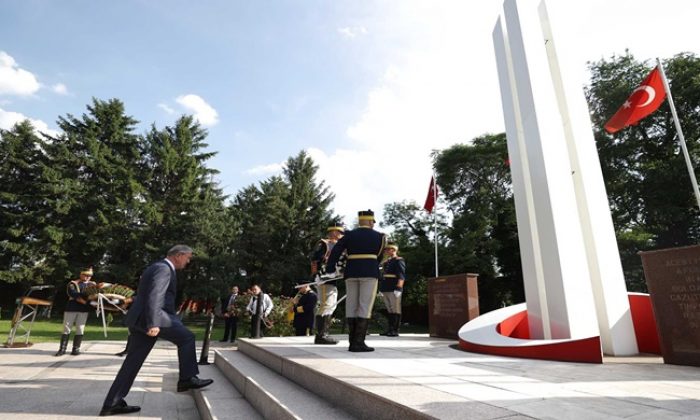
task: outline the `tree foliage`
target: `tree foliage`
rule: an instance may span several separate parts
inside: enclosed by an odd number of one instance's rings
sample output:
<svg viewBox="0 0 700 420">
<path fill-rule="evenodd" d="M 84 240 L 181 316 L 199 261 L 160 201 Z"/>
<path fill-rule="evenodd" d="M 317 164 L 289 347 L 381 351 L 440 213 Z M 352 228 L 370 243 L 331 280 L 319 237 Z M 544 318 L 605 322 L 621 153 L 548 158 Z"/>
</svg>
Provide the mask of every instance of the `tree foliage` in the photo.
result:
<svg viewBox="0 0 700 420">
<path fill-rule="evenodd" d="M 257 186 L 251 185 L 239 192 L 234 199 L 233 210 L 238 224 L 233 247 L 236 260 L 251 281 L 263 283 L 268 289 L 289 294 L 293 292 L 293 283 L 308 280 L 309 270 L 309 255 L 317 241 L 324 236 L 328 225 L 339 219 L 329 210 L 334 196 L 324 182 L 316 180 L 317 167 L 307 153 L 303 151 L 296 156 L 288 158 L 281 176 L 274 176 L 262 182 Z"/>
<path fill-rule="evenodd" d="M 445 257 L 441 259 L 442 265 L 456 273 L 473 272 L 479 274 L 479 289 L 482 311 L 496 308 L 505 304 L 517 303 L 524 300 L 516 223 L 505 134 L 479 136 L 469 144 L 458 144 L 438 153 L 435 158 L 435 166 L 439 186 L 453 219 L 451 228 L 448 233 L 449 243 Z"/>
<path fill-rule="evenodd" d="M 218 295 L 219 289 L 231 271 L 233 217 L 225 202 L 225 198 L 214 180 L 217 171 L 207 168 L 206 163 L 215 153 L 206 151 L 206 132 L 189 115 L 178 119 L 174 125 L 158 129 L 154 127 L 144 135 L 134 134 L 137 121 L 126 114 L 123 103 L 116 99 L 105 101 L 94 99 L 82 116 L 67 115 L 58 119 L 61 134 L 53 137 L 37 133 L 29 122 L 24 122 L 7 131 L 1 131 L 0 153 L 0 210 L 2 214 L 0 245 L 0 280 L 9 283 L 50 283 L 61 287 L 84 266 L 95 266 L 96 280 L 135 285 L 139 274 L 148 263 L 163 256 L 168 248 L 177 243 L 187 243 L 196 250 L 196 257 L 183 278 L 185 293 L 195 297 Z"/>
<path fill-rule="evenodd" d="M 629 127 L 611 135 L 603 130 L 603 126 L 656 64 L 637 61 L 630 53 L 589 64 L 592 82 L 586 92 L 592 113 L 593 128 L 597 144 L 626 277 L 632 290 L 646 290 L 638 251 L 694 244 L 700 239 L 700 222 L 698 209 L 668 103 L 664 102 L 658 111 L 645 118 L 635 126 Z M 692 160 L 696 165 L 700 160 L 700 59 L 692 54 L 680 54 L 663 62 Z"/>
</svg>

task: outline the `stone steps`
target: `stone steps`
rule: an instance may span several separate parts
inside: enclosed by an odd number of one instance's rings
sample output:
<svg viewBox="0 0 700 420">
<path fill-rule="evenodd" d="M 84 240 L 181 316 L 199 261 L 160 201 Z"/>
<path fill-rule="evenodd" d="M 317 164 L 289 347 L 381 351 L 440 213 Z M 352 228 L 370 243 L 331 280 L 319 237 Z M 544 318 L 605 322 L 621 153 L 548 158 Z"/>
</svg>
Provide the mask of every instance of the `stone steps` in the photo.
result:
<svg viewBox="0 0 700 420">
<path fill-rule="evenodd" d="M 279 420 L 294 419 L 325 420 L 329 419 L 340 420 L 357 419 L 345 410 L 304 388 L 237 350 L 215 350 L 214 364 L 218 369 L 218 374 L 226 378 L 228 382 L 235 390 L 237 395 L 241 395 L 262 418 Z M 208 399 L 208 404 L 198 404 L 202 419 L 215 418 L 207 413 L 231 412 L 221 407 L 224 403 L 228 403 L 225 398 L 212 398 Z M 233 419 L 237 417 L 216 414 L 218 419 Z M 232 391 L 220 391 L 225 394 Z M 206 388 L 201 395 L 207 393 Z"/>
<path fill-rule="evenodd" d="M 391 399 L 345 380 L 347 376 L 365 377 L 367 372 L 344 363 L 317 357 L 312 353 L 296 348 L 278 349 L 274 352 L 268 350 L 254 340 L 241 339 L 238 343 L 238 351 L 275 372 L 280 376 L 289 379 L 302 388 L 313 390 L 317 395 L 358 418 L 387 419 L 433 419 L 434 417 L 396 401 L 401 399 L 402 389 L 408 384 L 396 382 L 388 386 L 394 388 L 388 393 L 398 398 Z M 371 357 L 371 353 L 346 353 L 347 342 L 340 342 L 334 349 L 339 350 L 341 355 L 352 354 L 356 357 Z M 372 377 L 368 375 L 367 380 L 372 381 Z"/>
<path fill-rule="evenodd" d="M 214 384 L 203 389 L 194 390 L 193 395 L 202 420 L 257 420 L 263 418 L 231 383 L 215 364 L 199 366 L 201 378 L 210 378 L 214 380 Z"/>
</svg>

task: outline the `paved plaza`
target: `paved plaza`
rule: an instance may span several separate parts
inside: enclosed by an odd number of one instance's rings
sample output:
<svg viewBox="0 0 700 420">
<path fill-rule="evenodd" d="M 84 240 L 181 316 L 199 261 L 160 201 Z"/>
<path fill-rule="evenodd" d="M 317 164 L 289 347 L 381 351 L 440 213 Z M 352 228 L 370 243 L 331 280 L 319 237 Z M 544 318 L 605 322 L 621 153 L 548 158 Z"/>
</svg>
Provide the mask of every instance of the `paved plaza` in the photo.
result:
<svg viewBox="0 0 700 420">
<path fill-rule="evenodd" d="M 425 418 L 484 419 L 586 419 L 700 419 L 700 367 L 664 365 L 659 357 L 606 358 L 604 364 L 565 363 L 498 357 L 464 352 L 456 349 L 454 340 L 433 339 L 423 335 L 405 335 L 397 339 L 369 336 L 366 342 L 378 349 L 372 353 L 353 354 L 346 351 L 347 340 L 336 346 L 313 346 L 309 337 L 266 338 L 259 340 L 241 340 L 240 349 L 217 343 L 212 347 L 235 364 L 254 364 L 250 350 L 264 352 L 269 363 L 272 353 L 291 363 L 301 363 L 325 375 L 331 375 L 366 394 L 398 402 L 423 413 Z M 54 357 L 57 343 L 41 343 L 25 349 L 0 349 L 0 419 L 81 419 L 97 417 L 102 401 L 122 361 L 115 353 L 123 348 L 123 342 L 98 341 L 85 343 L 83 355 Z M 160 341 L 147 360 L 127 401 L 142 407 L 142 412 L 113 418 L 168 419 L 191 419 L 208 418 L 209 414 L 199 412 L 192 392 L 175 393 L 177 378 L 177 357 L 174 345 Z M 202 377 L 215 377 L 216 383 L 201 393 L 215 403 L 228 400 L 225 394 L 231 393 L 230 402 L 243 399 L 216 369 L 217 365 L 203 367 Z M 227 409 L 218 419 L 245 418 Z M 248 354 L 239 353 L 248 347 Z"/>
</svg>

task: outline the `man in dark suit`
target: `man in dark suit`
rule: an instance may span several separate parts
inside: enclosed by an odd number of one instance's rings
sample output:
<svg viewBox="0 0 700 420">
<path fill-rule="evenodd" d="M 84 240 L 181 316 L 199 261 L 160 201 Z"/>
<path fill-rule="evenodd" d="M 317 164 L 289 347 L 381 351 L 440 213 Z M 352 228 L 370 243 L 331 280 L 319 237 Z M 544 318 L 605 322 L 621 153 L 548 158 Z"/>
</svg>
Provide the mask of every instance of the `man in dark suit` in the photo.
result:
<svg viewBox="0 0 700 420">
<path fill-rule="evenodd" d="M 240 303 L 238 297 L 239 288 L 236 286 L 231 286 L 231 293 L 221 298 L 221 313 L 224 319 L 225 325 L 225 329 L 224 336 L 221 342 L 229 342 L 229 337 L 231 342 L 236 341 L 237 331 L 237 325 L 240 313 Z"/>
<path fill-rule="evenodd" d="M 125 359 L 104 401 L 100 416 L 131 413 L 139 411 L 140 407 L 127 405 L 124 398 L 128 393 L 143 363 L 159 337 L 174 343 L 178 350 L 179 371 L 178 392 L 204 387 L 212 383 L 212 379 L 200 379 L 196 376 L 199 372 L 196 359 L 195 342 L 195 335 L 185 327 L 176 314 L 175 301 L 177 285 L 176 270 L 182 269 L 189 263 L 193 252 L 191 248 L 185 245 L 176 245 L 169 250 L 166 258 L 149 266 L 142 274 L 137 293 L 137 298 L 127 314 L 125 321 L 130 333 L 130 347 Z"/>
</svg>

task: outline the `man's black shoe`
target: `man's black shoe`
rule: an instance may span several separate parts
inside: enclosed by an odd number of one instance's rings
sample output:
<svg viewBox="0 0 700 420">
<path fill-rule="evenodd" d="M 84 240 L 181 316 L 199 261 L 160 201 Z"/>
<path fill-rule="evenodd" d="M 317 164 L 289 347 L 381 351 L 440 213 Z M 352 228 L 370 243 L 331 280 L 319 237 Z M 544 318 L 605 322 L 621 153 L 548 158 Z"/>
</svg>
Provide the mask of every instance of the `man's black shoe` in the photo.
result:
<svg viewBox="0 0 700 420">
<path fill-rule="evenodd" d="M 177 392 L 183 392 L 192 389 L 197 389 L 205 387 L 213 383 L 213 379 L 200 379 L 196 376 L 186 380 L 179 380 L 177 386 Z"/>
<path fill-rule="evenodd" d="M 107 416 L 121 414 L 127 414 L 135 412 L 140 411 L 140 406 L 132 406 L 128 405 L 123 399 L 122 401 L 114 406 L 110 407 L 103 407 L 98 416 Z"/>
</svg>

